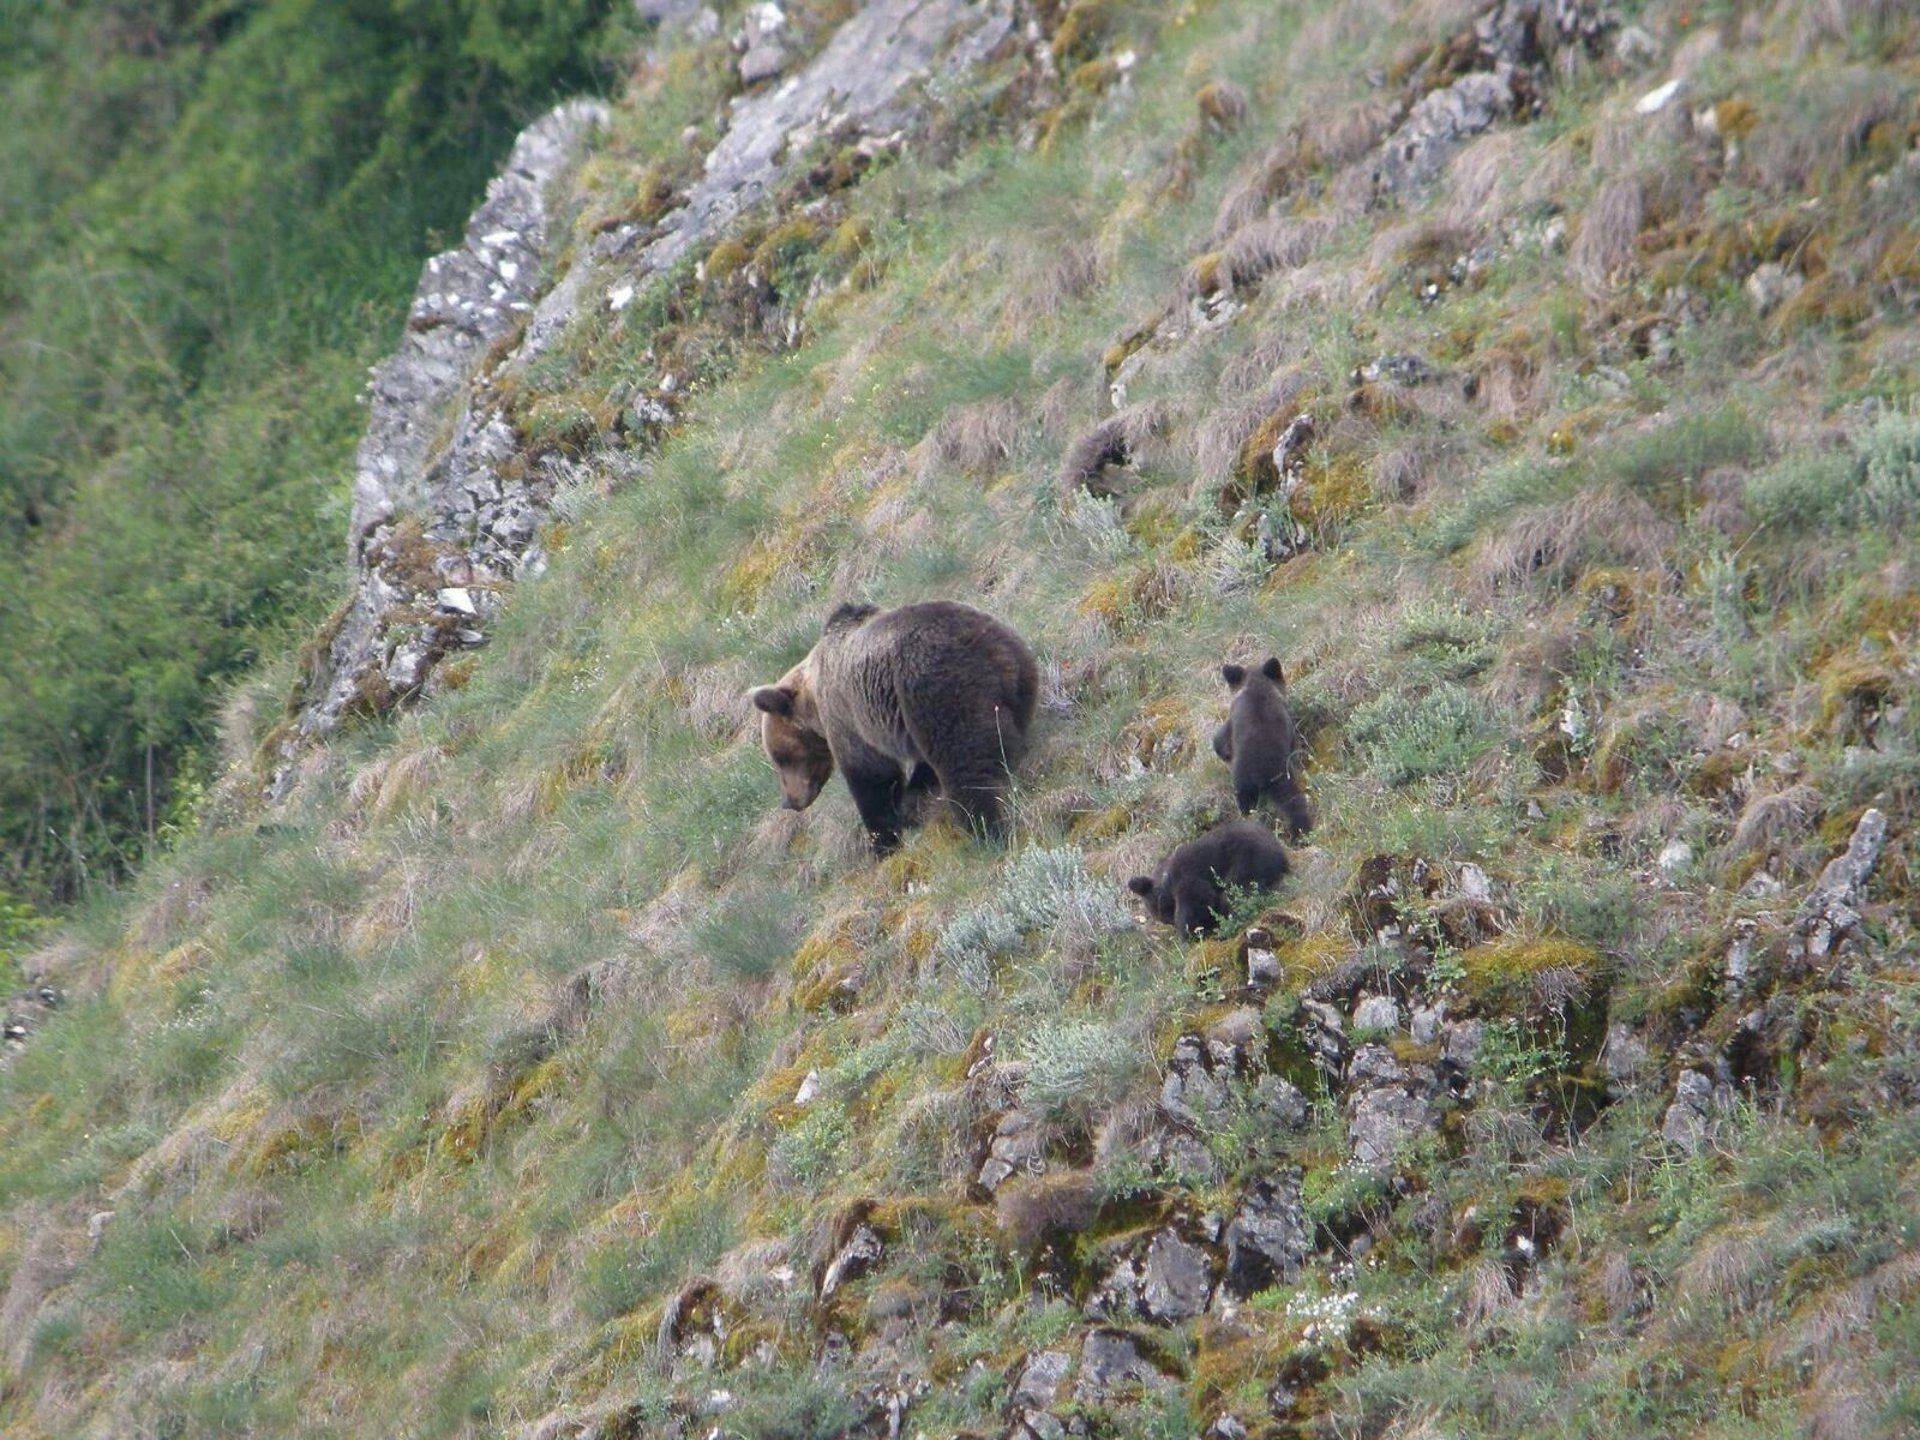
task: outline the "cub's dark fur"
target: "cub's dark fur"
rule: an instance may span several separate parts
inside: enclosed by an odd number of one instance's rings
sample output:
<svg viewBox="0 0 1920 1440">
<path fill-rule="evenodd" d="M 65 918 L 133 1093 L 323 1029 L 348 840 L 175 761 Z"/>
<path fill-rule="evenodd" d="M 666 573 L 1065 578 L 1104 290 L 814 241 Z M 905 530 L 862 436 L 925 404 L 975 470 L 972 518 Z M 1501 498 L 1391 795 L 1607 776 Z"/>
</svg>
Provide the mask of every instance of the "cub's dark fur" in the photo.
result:
<svg viewBox="0 0 1920 1440">
<path fill-rule="evenodd" d="M 1312 828 L 1312 812 L 1298 782 L 1298 736 L 1286 699 L 1283 669 L 1277 657 L 1270 657 L 1253 673 L 1236 664 L 1223 665 L 1222 674 L 1233 694 L 1228 721 L 1214 734 L 1215 753 L 1231 765 L 1236 801 L 1242 814 L 1251 814 L 1263 797 L 1272 799 L 1285 817 L 1290 838 L 1298 840 Z"/>
<path fill-rule="evenodd" d="M 1272 889 L 1291 869 L 1282 844 L 1262 825 L 1244 820 L 1224 823 L 1175 848 L 1153 876 L 1135 876 L 1128 887 L 1145 898 L 1154 918 L 1174 925 L 1182 936 L 1212 934 L 1227 906 L 1226 891 L 1231 888 Z"/>
<path fill-rule="evenodd" d="M 899 844 L 903 802 L 909 790 L 937 789 L 969 825 L 997 827 L 1011 773 L 1023 755 L 1038 696 L 1038 668 L 1030 649 L 1016 633 L 991 615 L 961 604 L 937 600 L 883 611 L 872 605 L 842 605 L 831 614 L 812 653 L 778 682 L 752 691 L 752 701 L 762 713 L 763 742 L 781 778 L 786 808 L 806 809 L 836 767 L 843 773 L 876 850 L 884 853 Z"/>
</svg>

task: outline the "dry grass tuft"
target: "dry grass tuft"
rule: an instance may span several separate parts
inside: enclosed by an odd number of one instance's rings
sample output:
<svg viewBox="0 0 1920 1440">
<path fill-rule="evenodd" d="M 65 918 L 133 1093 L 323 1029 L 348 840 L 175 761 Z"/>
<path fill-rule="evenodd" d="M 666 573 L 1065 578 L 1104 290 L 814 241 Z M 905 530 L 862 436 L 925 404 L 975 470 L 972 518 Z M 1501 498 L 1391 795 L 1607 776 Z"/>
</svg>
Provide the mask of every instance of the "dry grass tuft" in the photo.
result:
<svg viewBox="0 0 1920 1440">
<path fill-rule="evenodd" d="M 928 436 L 923 446 L 922 481 L 931 464 L 950 466 L 971 474 L 988 474 L 1003 467 L 1011 455 L 1027 422 L 1027 414 L 1018 401 L 1004 395 L 972 405 L 951 407 Z"/>
<path fill-rule="evenodd" d="M 1221 408 L 1205 418 L 1195 430 L 1192 445 L 1192 458 L 1196 473 L 1196 487 L 1202 491 L 1214 491 L 1232 479 L 1247 444 L 1268 418 L 1292 407 L 1307 388 L 1307 378 L 1302 371 L 1290 370 L 1272 375 L 1257 393 Z"/>
<path fill-rule="evenodd" d="M 1673 538 L 1673 526 L 1638 495 L 1615 486 L 1602 486 L 1529 512 L 1481 547 L 1477 568 L 1482 582 L 1490 589 L 1538 578 L 1561 586 L 1592 565 L 1606 563 L 1658 570 Z"/>
<path fill-rule="evenodd" d="M 1100 1201 L 1096 1184 L 1090 1172 L 1068 1172 L 1052 1175 L 1008 1180 L 995 1194 L 995 1215 L 998 1226 L 1016 1250 L 1028 1251 L 1051 1235 L 1074 1236 L 1087 1229 L 1097 1215 Z"/>
<path fill-rule="evenodd" d="M 1733 1314 L 1753 1304 L 1760 1284 L 1772 1264 L 1773 1239 L 1764 1228 L 1749 1226 L 1736 1229 L 1696 1252 L 1681 1266 L 1676 1279 L 1676 1294 L 1683 1299 L 1709 1302 Z"/>
<path fill-rule="evenodd" d="M 1238 230 L 1261 217 L 1276 194 L 1280 192 L 1301 163 L 1301 147 L 1297 137 L 1290 137 L 1266 151 L 1236 175 L 1228 185 L 1216 212 L 1213 234 L 1216 241 L 1222 241 Z"/>
<path fill-rule="evenodd" d="M 1903 1303 L 1920 1290 L 1920 1250 L 1909 1250 L 1894 1256 L 1864 1276 L 1840 1287 L 1790 1330 L 1776 1338 L 1771 1347 L 1770 1361 L 1776 1365 L 1830 1362 L 1846 1355 L 1849 1345 L 1869 1330 L 1883 1306 Z"/>
<path fill-rule="evenodd" d="M 1068 494 L 1082 488 L 1097 497 L 1110 497 L 1116 492 L 1105 480 L 1105 473 L 1110 467 L 1130 465 L 1147 455 L 1166 432 L 1170 418 L 1165 406 L 1155 403 L 1130 406 L 1100 423 L 1074 441 L 1063 459 L 1058 480 L 1062 491 Z"/>
<path fill-rule="evenodd" d="M 1331 231 L 1330 222 L 1317 218 L 1304 220 L 1284 219 L 1257 220 L 1239 228 L 1227 239 L 1220 253 L 1220 279 L 1227 286 L 1236 288 L 1253 284 L 1276 270 L 1296 268 L 1307 260 Z"/>
<path fill-rule="evenodd" d="M 1467 1275 L 1463 1305 L 1463 1322 L 1470 1331 L 1482 1331 L 1499 1319 L 1516 1304 L 1517 1298 L 1505 1268 L 1497 1260 L 1483 1259 L 1473 1266 Z"/>
<path fill-rule="evenodd" d="M 29 1212 L 24 1230 L 26 1240 L 0 1305 L 0 1359 L 11 1376 L 21 1375 L 31 1357 L 35 1321 L 47 1296 L 66 1281 L 75 1265 L 77 1246 L 73 1232 L 55 1222 L 49 1214 Z"/>
<path fill-rule="evenodd" d="M 1588 209 L 1569 253 L 1570 271 L 1590 295 L 1603 294 L 1623 279 L 1633 257 L 1635 243 L 1646 215 L 1642 186 L 1636 178 L 1616 178 L 1603 185 Z"/>
<path fill-rule="evenodd" d="M 1520 141 L 1510 132 L 1496 131 L 1480 137 L 1454 157 L 1446 170 L 1441 215 L 1445 224 L 1468 229 L 1480 229 L 1500 216 L 1493 203 L 1502 187 L 1511 183 L 1521 151 Z"/>
<path fill-rule="evenodd" d="M 1750 797 L 1727 844 L 1728 854 L 1735 856 L 1776 848 L 1783 841 L 1804 833 L 1819 818 L 1824 806 L 1824 797 L 1816 787 L 1800 783 L 1781 791 Z"/>
<path fill-rule="evenodd" d="M 1617 1324 L 1634 1317 L 1645 1308 L 1648 1298 L 1645 1283 L 1626 1252 L 1610 1249 L 1602 1259 L 1598 1282 L 1600 1296 L 1609 1320 Z"/>
<path fill-rule="evenodd" d="M 1230 80 L 1222 79 L 1210 82 L 1196 94 L 1196 107 L 1203 121 L 1221 130 L 1231 130 L 1237 128 L 1247 115 L 1249 108 L 1248 96 L 1242 87 Z"/>
</svg>

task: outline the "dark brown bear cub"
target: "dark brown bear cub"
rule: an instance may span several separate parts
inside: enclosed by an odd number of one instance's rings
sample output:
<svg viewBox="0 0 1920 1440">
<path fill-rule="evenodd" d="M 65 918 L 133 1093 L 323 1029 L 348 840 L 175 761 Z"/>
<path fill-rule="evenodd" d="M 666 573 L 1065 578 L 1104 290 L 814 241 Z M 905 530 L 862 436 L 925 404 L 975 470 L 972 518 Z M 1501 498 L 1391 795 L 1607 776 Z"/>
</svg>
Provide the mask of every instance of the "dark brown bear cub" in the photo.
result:
<svg viewBox="0 0 1920 1440">
<path fill-rule="evenodd" d="M 1224 823 L 1175 848 L 1153 876 L 1137 876 L 1129 881 L 1129 888 L 1146 899 L 1150 911 L 1160 922 L 1173 924 L 1182 936 L 1212 935 L 1229 903 L 1228 889 L 1272 889 L 1289 871 L 1289 860 L 1280 842 L 1261 825 L 1242 820 Z"/>
<path fill-rule="evenodd" d="M 842 605 L 830 615 L 815 649 L 777 683 L 751 691 L 752 702 L 762 713 L 763 742 L 781 780 L 785 809 L 805 810 L 838 767 L 876 850 L 883 854 L 899 845 L 903 801 L 909 789 L 937 788 L 970 827 L 997 828 L 1012 770 L 1023 755 L 1038 696 L 1038 669 L 1031 651 L 1015 632 L 989 615 L 959 603 L 936 601 L 883 610 L 871 605 Z"/>
<path fill-rule="evenodd" d="M 1312 826 L 1312 812 L 1299 786 L 1297 764 L 1298 737 L 1285 696 L 1283 670 L 1277 657 L 1269 657 L 1256 672 L 1235 664 L 1223 665 L 1222 674 L 1233 694 L 1228 721 L 1214 734 L 1214 750 L 1231 765 L 1237 806 L 1243 815 L 1252 813 L 1263 797 L 1272 799 L 1283 814 L 1291 839 L 1299 840 Z"/>
</svg>

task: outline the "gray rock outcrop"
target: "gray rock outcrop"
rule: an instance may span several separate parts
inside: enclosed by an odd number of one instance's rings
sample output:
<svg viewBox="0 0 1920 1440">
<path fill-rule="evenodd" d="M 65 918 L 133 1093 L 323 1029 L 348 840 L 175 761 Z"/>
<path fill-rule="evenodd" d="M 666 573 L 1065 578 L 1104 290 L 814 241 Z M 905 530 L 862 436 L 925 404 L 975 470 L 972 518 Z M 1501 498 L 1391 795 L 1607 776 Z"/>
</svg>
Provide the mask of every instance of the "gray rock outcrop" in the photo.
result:
<svg viewBox="0 0 1920 1440">
<path fill-rule="evenodd" d="M 771 194 L 818 136 L 845 143 L 896 132 L 912 120 L 919 97 L 911 84 L 936 70 L 954 76 L 981 63 L 1012 32 L 1012 0 L 873 0 L 840 27 L 817 56 L 786 78 L 734 101 L 723 133 L 682 205 L 653 226 L 623 225 L 596 237 L 557 279 L 551 274 L 560 238 L 550 207 L 562 181 L 609 112 L 599 102 L 574 100 L 529 125 L 468 225 L 463 243 L 426 263 L 399 351 L 373 369 L 366 434 L 358 451 L 349 540 L 352 592 L 319 642 L 267 789 L 275 799 L 289 790 L 300 750 L 329 736 L 353 713 L 383 713 L 422 694 L 437 664 L 450 653 L 481 645 L 508 587 L 544 568 L 537 537 L 568 471 L 562 459 L 523 455 L 520 438 L 484 378 L 525 372 L 589 305 L 621 311 L 643 285 L 713 240 L 747 209 Z M 672 418 L 666 407 L 644 393 L 627 407 L 646 430 Z M 685 19 L 688 5 L 655 5 L 645 12 L 663 20 Z M 784 31 L 764 16 L 758 43 L 773 44 Z"/>
</svg>

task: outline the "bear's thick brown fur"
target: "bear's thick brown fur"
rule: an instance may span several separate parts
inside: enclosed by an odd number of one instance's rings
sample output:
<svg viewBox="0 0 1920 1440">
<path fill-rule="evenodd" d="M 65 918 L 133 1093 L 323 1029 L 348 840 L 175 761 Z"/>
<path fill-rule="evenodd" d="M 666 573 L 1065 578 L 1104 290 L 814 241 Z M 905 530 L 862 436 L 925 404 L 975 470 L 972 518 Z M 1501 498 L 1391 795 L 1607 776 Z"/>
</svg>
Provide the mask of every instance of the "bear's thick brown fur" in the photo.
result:
<svg viewBox="0 0 1920 1440">
<path fill-rule="evenodd" d="M 1231 765 L 1236 802 L 1242 815 L 1251 814 L 1263 797 L 1272 799 L 1284 815 L 1291 839 L 1298 840 L 1312 827 L 1312 813 L 1298 781 L 1298 737 L 1285 694 L 1284 672 L 1278 657 L 1269 657 L 1258 669 L 1250 672 L 1236 663 L 1222 666 L 1222 675 L 1233 694 L 1228 721 L 1216 732 L 1213 744 L 1217 754 Z"/>
<path fill-rule="evenodd" d="M 962 604 L 936 600 L 883 611 L 873 605 L 844 605 L 832 612 L 813 651 L 775 684 L 754 689 L 750 698 L 762 715 L 763 743 L 781 779 L 785 808 L 802 810 L 811 804 L 836 768 L 843 774 L 876 850 L 885 853 L 899 844 L 903 802 L 909 790 L 936 788 L 969 825 L 997 828 L 1011 774 L 1023 755 L 1038 696 L 1038 668 L 1030 648 L 1013 630 L 991 616 Z"/>
<path fill-rule="evenodd" d="M 1231 902 L 1230 889 L 1271 890 L 1290 870 L 1289 858 L 1280 842 L 1261 825 L 1243 820 L 1224 823 L 1175 848 L 1153 876 L 1136 876 L 1129 881 L 1129 888 L 1144 898 L 1155 919 L 1174 925 L 1181 936 L 1211 935 Z"/>
</svg>

